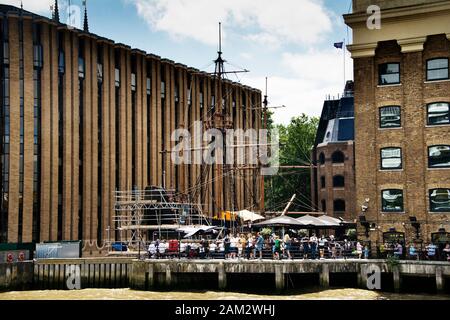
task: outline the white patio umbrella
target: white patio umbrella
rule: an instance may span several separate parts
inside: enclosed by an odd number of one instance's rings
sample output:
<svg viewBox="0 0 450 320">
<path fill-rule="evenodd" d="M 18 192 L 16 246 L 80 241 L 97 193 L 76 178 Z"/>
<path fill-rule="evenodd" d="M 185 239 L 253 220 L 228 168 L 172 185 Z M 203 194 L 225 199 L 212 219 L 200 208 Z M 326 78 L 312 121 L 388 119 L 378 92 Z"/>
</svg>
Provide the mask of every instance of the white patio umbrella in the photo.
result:
<svg viewBox="0 0 450 320">
<path fill-rule="evenodd" d="M 233 212 L 233 214 L 234 214 L 240 218 L 245 222 L 249 221 L 252 222 L 263 220 L 265 219 L 264 217 L 260 215 L 255 213 L 248 210 L 244 210 L 237 212 Z"/>
</svg>

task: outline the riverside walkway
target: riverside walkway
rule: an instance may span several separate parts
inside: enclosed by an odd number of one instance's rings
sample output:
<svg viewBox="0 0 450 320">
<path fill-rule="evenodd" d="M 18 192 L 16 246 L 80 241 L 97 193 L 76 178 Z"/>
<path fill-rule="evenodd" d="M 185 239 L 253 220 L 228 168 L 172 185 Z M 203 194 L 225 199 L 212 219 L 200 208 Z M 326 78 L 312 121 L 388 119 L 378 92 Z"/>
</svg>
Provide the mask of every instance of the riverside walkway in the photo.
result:
<svg viewBox="0 0 450 320">
<path fill-rule="evenodd" d="M 368 289 L 368 278 L 372 279 L 373 271 L 379 270 L 382 290 L 392 290 L 400 293 L 404 281 L 424 279 L 434 287 L 436 292 L 441 293 L 447 291 L 450 277 L 450 263 L 429 261 L 399 261 L 394 263 L 384 260 L 343 259 L 339 260 L 284 260 L 280 261 L 262 260 L 191 260 L 184 259 L 152 260 L 140 260 L 124 258 L 90 258 L 88 259 L 73 259 L 41 260 L 10 264 L 0 264 L 0 290 L 28 290 L 67 289 L 67 281 L 75 270 L 80 279 L 81 288 L 129 288 L 139 290 L 172 290 L 190 288 L 205 290 L 234 290 L 245 289 L 247 285 L 252 284 L 264 289 L 279 292 L 291 288 L 299 289 L 307 285 L 312 285 L 327 288 L 339 282 L 340 286 Z"/>
</svg>

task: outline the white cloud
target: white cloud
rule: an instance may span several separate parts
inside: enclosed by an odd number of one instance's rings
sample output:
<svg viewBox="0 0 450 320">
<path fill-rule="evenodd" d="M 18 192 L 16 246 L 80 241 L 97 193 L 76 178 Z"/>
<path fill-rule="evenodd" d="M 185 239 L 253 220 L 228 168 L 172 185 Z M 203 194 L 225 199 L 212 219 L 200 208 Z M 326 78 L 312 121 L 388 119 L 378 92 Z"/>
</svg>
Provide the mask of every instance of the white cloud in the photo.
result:
<svg viewBox="0 0 450 320">
<path fill-rule="evenodd" d="M 54 2 L 54 0 L 23 0 L 23 9 L 34 13 L 38 13 L 50 15 L 50 7 Z M 12 5 L 20 8 L 21 2 L 22 1 L 18 0 L 2 0 L 2 4 Z"/>
<path fill-rule="evenodd" d="M 139 15 L 145 19 L 152 29 L 166 32 L 176 38 L 188 38 L 212 45 L 217 43 L 217 22 L 223 21 L 225 29 L 235 27 L 246 28 L 247 33 L 246 38 L 260 43 L 281 44 L 308 44 L 315 43 L 321 40 L 323 34 L 331 30 L 332 24 L 330 15 L 324 7 L 321 0 L 236 0 L 126 0 L 136 6 Z"/>
<path fill-rule="evenodd" d="M 344 88 L 343 67 L 343 55 L 341 51 L 327 50 L 325 51 L 316 51 L 303 54 L 295 54 L 285 53 L 283 56 L 283 65 L 286 70 L 290 71 L 290 75 L 277 76 L 269 77 L 268 86 L 269 101 L 271 106 L 280 106 L 285 105 L 287 108 L 274 110 L 274 119 L 276 123 L 280 123 L 287 124 L 294 117 L 304 113 L 311 116 L 320 116 L 324 101 L 329 94 L 332 98 L 342 94 Z M 242 82 L 248 85 L 258 88 L 264 92 L 265 81 L 265 77 L 253 77 L 250 75 L 243 75 Z M 346 61 L 346 79 L 353 79 L 353 75 L 352 71 L 353 65 L 352 61 L 349 57 Z"/>
</svg>

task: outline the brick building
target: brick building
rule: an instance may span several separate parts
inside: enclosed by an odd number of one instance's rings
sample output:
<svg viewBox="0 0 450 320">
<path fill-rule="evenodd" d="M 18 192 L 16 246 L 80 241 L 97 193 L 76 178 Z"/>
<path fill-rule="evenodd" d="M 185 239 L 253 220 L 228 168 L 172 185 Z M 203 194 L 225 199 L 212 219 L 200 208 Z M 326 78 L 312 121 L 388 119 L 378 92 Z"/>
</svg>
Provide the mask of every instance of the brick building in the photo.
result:
<svg viewBox="0 0 450 320">
<path fill-rule="evenodd" d="M 325 101 L 316 136 L 315 145 L 312 152 L 312 156 L 314 167 L 312 170 L 311 179 L 312 201 L 313 207 L 330 216 L 346 219 L 352 219 L 355 215 L 355 195 L 354 138 L 353 81 L 348 81 L 343 96 L 339 99 Z"/>
<path fill-rule="evenodd" d="M 1 84 L 1 184 L 0 242 L 10 243 L 67 240 L 84 240 L 86 245 L 101 247 L 109 227 L 113 228 L 113 191 L 118 190 L 144 189 L 148 186 L 162 186 L 164 180 L 167 188 L 186 194 L 201 182 L 205 197 L 193 200 L 203 204 L 205 214 L 213 216 L 217 211 L 231 209 L 225 197 L 224 178 L 216 173 L 218 166 L 213 169 L 208 181 L 199 181 L 200 165 L 174 165 L 163 152 L 176 146 L 170 135 L 177 128 L 191 128 L 195 121 L 206 121 L 211 113 L 227 115 L 234 128 L 260 128 L 261 110 L 255 107 L 261 105 L 261 91 L 225 80 L 220 88 L 214 75 L 111 41 L 89 32 L 86 14 L 84 30 L 75 29 L 59 22 L 58 12 L 50 19 L 10 6 L 0 5 Z M 248 169 L 235 178 L 235 209 L 259 208 L 260 183 Z"/>
<path fill-rule="evenodd" d="M 345 21 L 353 30 L 353 44 L 348 47 L 354 60 L 355 98 L 355 157 L 356 179 L 356 206 L 360 215 L 359 238 L 372 240 L 372 244 L 388 239 L 391 235 L 407 242 L 423 240 L 427 242 L 440 235 L 444 239 L 448 239 L 450 213 L 450 82 L 449 74 L 450 40 L 450 0 L 353 0 L 353 13 L 345 16 Z M 374 29 L 367 13 L 368 5 L 378 5 L 381 10 L 381 30 Z"/>
</svg>

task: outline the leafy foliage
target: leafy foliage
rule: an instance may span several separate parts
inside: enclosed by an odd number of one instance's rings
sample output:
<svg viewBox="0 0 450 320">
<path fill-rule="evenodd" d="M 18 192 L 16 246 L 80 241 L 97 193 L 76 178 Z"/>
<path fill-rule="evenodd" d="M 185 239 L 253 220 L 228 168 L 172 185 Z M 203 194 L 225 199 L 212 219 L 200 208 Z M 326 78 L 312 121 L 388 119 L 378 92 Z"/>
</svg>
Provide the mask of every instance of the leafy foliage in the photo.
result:
<svg viewBox="0 0 450 320">
<path fill-rule="evenodd" d="M 293 194 L 297 194 L 297 197 L 290 209 L 292 211 L 311 211 L 311 196 L 310 169 L 305 169 L 280 169 L 279 174 L 271 177 L 267 177 L 265 182 L 266 206 L 266 211 L 281 211 L 286 205 Z M 314 145 L 319 119 L 302 114 L 301 116 L 293 118 L 288 126 L 270 124 L 278 128 L 280 137 L 280 166 L 290 166 L 294 165 L 307 166 L 311 166 L 311 151 Z"/>
</svg>

